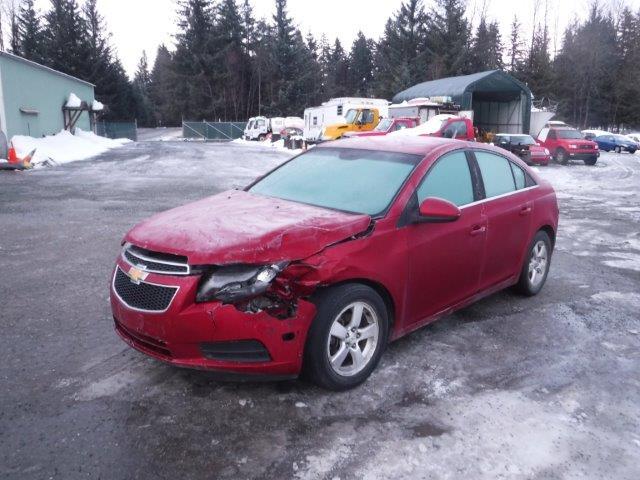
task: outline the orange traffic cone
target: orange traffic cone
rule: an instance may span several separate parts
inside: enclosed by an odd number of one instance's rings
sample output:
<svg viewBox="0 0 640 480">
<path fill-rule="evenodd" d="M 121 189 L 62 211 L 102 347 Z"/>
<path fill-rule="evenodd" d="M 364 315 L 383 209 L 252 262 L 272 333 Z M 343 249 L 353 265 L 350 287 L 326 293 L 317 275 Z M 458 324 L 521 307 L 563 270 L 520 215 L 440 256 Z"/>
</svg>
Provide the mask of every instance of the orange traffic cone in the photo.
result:
<svg viewBox="0 0 640 480">
<path fill-rule="evenodd" d="M 19 161 L 18 157 L 17 156 L 16 151 L 12 144 L 11 145 L 10 149 L 9 147 L 8 155 L 8 159 L 9 163 L 18 163 Z"/>
</svg>

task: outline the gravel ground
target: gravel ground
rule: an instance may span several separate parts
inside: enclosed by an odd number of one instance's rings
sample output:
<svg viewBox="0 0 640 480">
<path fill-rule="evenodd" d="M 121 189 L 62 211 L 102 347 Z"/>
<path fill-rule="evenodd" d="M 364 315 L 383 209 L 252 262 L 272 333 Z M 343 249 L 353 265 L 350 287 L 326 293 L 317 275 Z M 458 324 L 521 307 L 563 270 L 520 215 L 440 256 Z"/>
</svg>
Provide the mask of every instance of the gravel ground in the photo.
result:
<svg viewBox="0 0 640 480">
<path fill-rule="evenodd" d="M 249 181 L 287 158 L 285 154 L 261 146 L 141 141 L 92 160 L 40 171 L 0 175 L 1 328 L 0 343 L 0 479 L 264 478 L 333 479 L 495 479 L 639 479 L 640 468 L 640 156 L 605 154 L 594 168 L 579 165 L 542 167 L 538 170 L 556 185 L 561 203 L 561 226 L 551 272 L 545 289 L 535 298 L 525 299 L 508 292 L 499 293 L 392 344 L 371 379 L 357 390 L 339 394 L 326 392 L 301 382 L 241 384 L 215 382 L 207 373 L 172 368 L 131 350 L 114 334 L 108 301 L 109 276 L 124 231 L 149 215 Z"/>
</svg>

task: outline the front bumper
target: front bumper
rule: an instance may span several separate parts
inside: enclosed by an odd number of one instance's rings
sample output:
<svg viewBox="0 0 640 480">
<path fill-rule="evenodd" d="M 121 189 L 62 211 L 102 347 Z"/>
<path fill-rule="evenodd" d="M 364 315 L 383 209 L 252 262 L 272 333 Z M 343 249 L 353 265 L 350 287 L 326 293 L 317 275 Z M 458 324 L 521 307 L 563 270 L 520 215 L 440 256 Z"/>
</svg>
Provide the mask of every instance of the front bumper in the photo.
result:
<svg viewBox="0 0 640 480">
<path fill-rule="evenodd" d="M 579 160 L 589 160 L 600 157 L 600 150 L 569 150 L 568 153 L 570 159 Z"/>
<path fill-rule="evenodd" d="M 286 319 L 278 319 L 263 311 L 258 313 L 248 313 L 238 310 L 234 305 L 224 305 L 218 302 L 195 304 L 195 298 L 199 277 L 163 275 L 150 273 L 142 282 L 179 288 L 165 312 L 149 312 L 136 309 L 126 304 L 117 294 L 112 280 L 110 292 L 111 304 L 116 331 L 124 341 L 134 348 L 159 360 L 181 367 L 209 370 L 229 374 L 233 377 L 240 375 L 275 378 L 288 378 L 297 376 L 301 368 L 305 341 L 308 329 L 315 315 L 315 305 L 299 298 L 295 315 Z M 236 360 L 229 360 L 227 355 L 215 355 L 220 346 L 240 345 L 259 345 L 263 349 L 254 359 L 247 357 Z M 126 272 L 131 266 L 119 257 L 113 277 L 119 268 Z"/>
</svg>

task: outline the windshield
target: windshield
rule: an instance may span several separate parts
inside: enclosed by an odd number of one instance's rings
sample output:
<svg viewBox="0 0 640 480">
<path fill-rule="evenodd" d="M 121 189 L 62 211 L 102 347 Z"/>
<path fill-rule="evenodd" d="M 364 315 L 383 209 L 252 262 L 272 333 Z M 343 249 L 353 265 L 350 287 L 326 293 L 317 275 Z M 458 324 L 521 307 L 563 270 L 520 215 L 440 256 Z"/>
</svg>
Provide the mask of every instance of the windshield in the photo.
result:
<svg viewBox="0 0 640 480">
<path fill-rule="evenodd" d="M 358 110 L 356 110 L 352 109 L 348 111 L 345 117 L 345 122 L 348 124 L 353 124 L 355 121 L 356 117 L 358 113 Z"/>
<path fill-rule="evenodd" d="M 582 135 L 579 131 L 575 130 L 556 130 L 558 139 L 583 139 Z"/>
<path fill-rule="evenodd" d="M 384 119 L 382 120 L 381 120 L 377 127 L 376 126 L 375 131 L 380 131 L 385 132 L 389 129 L 393 122 L 393 120 L 391 119 Z"/>
<path fill-rule="evenodd" d="M 315 148 L 286 163 L 259 181 L 248 190 L 252 193 L 279 198 L 332 209 L 375 216 L 382 214 L 387 210 L 396 194 L 422 157 L 418 155 L 342 148 Z"/>
<path fill-rule="evenodd" d="M 521 145 L 535 145 L 536 143 L 532 137 L 528 135 L 515 135 L 510 137 L 510 140 L 512 144 Z"/>
</svg>

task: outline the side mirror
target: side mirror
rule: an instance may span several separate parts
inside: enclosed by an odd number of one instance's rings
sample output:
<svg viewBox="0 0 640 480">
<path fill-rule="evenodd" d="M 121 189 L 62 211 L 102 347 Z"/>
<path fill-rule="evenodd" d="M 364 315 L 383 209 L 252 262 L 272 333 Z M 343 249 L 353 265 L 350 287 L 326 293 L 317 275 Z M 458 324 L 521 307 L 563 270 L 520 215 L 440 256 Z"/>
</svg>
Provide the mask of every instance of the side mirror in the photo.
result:
<svg viewBox="0 0 640 480">
<path fill-rule="evenodd" d="M 444 199 L 433 197 L 429 197 L 422 202 L 419 207 L 419 216 L 418 221 L 423 222 L 440 223 L 456 221 L 461 215 L 461 210 L 454 204 Z"/>
</svg>

